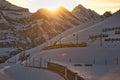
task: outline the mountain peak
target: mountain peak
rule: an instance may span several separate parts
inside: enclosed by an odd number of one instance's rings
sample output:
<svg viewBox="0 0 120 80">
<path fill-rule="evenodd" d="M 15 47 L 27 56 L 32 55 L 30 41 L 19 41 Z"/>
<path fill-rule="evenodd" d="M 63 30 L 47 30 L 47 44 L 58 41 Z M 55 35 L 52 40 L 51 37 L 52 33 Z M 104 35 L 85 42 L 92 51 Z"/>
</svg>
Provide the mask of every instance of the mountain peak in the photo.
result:
<svg viewBox="0 0 120 80">
<path fill-rule="evenodd" d="M 120 9 L 113 14 L 117 14 L 116 13 L 120 14 Z"/>
<path fill-rule="evenodd" d="M 58 6 L 58 10 L 67 10 L 64 6 L 60 6 L 59 8 Z"/>
<path fill-rule="evenodd" d="M 80 4 L 79 5 L 75 7 L 72 11 L 72 12 L 78 10 L 86 10 L 86 8 Z"/>
<path fill-rule="evenodd" d="M 103 15 L 104 18 L 107 18 L 113 15 L 112 14 L 110 11 L 106 11 Z"/>
<path fill-rule="evenodd" d="M 80 3 L 77 7 L 76 5 L 76 8 L 86 8 L 82 5 Z"/>
<path fill-rule="evenodd" d="M 5 0 L 0 0 L 0 10 L 7 10 L 18 11 L 22 11 L 27 12 L 30 11 L 26 8 L 19 7 L 15 5 L 11 4 L 11 3 Z"/>
<path fill-rule="evenodd" d="M 97 14 L 97 13 L 92 10 L 88 9 L 83 6 L 79 4 L 79 5 L 75 7 L 72 11 L 73 14 L 77 17 L 84 22 L 90 21 L 91 20 L 96 21 L 97 20 L 101 20 L 101 16 Z"/>
</svg>

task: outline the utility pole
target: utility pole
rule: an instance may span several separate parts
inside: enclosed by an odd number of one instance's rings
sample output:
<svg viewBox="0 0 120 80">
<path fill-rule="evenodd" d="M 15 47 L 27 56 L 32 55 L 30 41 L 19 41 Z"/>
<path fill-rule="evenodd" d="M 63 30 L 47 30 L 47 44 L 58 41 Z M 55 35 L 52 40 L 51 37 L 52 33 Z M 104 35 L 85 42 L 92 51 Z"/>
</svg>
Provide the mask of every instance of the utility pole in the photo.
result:
<svg viewBox="0 0 120 80">
<path fill-rule="evenodd" d="M 33 56 L 33 67 L 35 67 L 34 62 L 35 60 Z"/>
<path fill-rule="evenodd" d="M 77 45 L 78 43 L 78 38 L 79 40 L 78 35 L 78 33 L 74 33 L 73 36 L 75 37 L 75 41 Z"/>
<path fill-rule="evenodd" d="M 119 59 L 117 55 L 116 62 L 117 66 L 119 63 Z"/>
<path fill-rule="evenodd" d="M 109 64 L 107 63 L 107 59 L 105 59 L 105 65 Z"/>
<path fill-rule="evenodd" d="M 78 33 L 76 33 L 76 42 L 78 45 L 78 40 L 79 38 Z"/>
<path fill-rule="evenodd" d="M 30 65 L 31 67 L 30 62 L 31 64 L 30 57 L 29 55 L 28 61 L 29 67 Z"/>
<path fill-rule="evenodd" d="M 40 60 L 39 65 L 41 69 L 42 67 L 42 58 L 40 56 Z"/>
<path fill-rule="evenodd" d="M 100 37 L 100 47 L 102 47 L 103 46 L 102 41 L 103 36 L 101 32 Z"/>
<path fill-rule="evenodd" d="M 94 57 L 93 62 L 93 64 L 96 64 L 96 61 Z"/>
</svg>

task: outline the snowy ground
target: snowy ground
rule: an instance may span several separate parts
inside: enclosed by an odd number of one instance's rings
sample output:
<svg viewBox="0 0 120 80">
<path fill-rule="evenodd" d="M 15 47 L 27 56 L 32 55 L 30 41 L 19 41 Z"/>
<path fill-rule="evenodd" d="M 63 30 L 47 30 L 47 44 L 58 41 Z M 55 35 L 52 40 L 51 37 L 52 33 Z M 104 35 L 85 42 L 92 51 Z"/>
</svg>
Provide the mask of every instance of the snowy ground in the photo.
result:
<svg viewBox="0 0 120 80">
<path fill-rule="evenodd" d="M 68 65 L 66 66 L 70 69 L 74 71 L 72 72 L 76 72 L 82 77 L 86 80 L 118 80 L 120 79 L 119 74 L 120 76 L 120 59 L 117 60 L 117 58 L 120 58 L 120 53 L 119 55 L 120 49 L 116 47 L 102 47 L 88 46 L 90 47 L 76 48 L 69 48 L 55 49 L 43 51 L 39 53 L 33 55 L 31 56 L 37 60 L 37 58 L 42 57 L 42 61 L 46 61 L 57 62 L 59 64 L 61 64 L 65 66 Z M 93 64 L 93 66 L 91 67 L 86 67 L 83 65 L 87 63 L 89 64 Z M 77 66 L 72 66 L 75 64 L 82 64 L 82 66 L 81 67 Z M 40 63 L 36 62 L 35 61 L 35 66 L 36 66 Z"/>
<path fill-rule="evenodd" d="M 84 63 L 80 63 L 68 62 L 70 63 L 66 62 L 54 61 L 49 61 L 56 64 L 62 65 L 66 67 L 70 70 L 74 72 L 75 73 L 76 73 L 80 76 L 86 80 L 120 80 L 120 75 L 119 77 L 120 73 L 120 64 L 116 65 L 112 65 L 108 64 L 105 65 L 105 64 L 102 65 L 92 64 L 92 66 L 85 66 L 85 64 Z M 80 64 L 82 66 L 75 66 L 75 64 L 79 64 L 78 65 Z"/>
<path fill-rule="evenodd" d="M 70 63 L 68 62 L 73 62 L 78 63 L 76 62 L 81 63 L 94 63 L 94 59 L 95 61 L 95 63 L 98 64 L 103 64 L 101 65 L 105 64 L 105 60 L 107 60 L 107 64 L 111 64 L 112 65 L 116 64 L 117 60 L 116 61 L 117 56 L 119 59 L 120 55 L 120 49 L 118 48 L 114 48 L 98 47 L 85 47 L 81 48 L 69 48 L 55 49 L 43 51 L 37 54 L 35 54 L 31 57 L 39 57 L 39 56 L 43 58 L 44 59 L 54 61 L 66 62 Z M 119 62 L 120 64 L 120 59 Z"/>
<path fill-rule="evenodd" d="M 15 65 L 8 66 L 4 66 L 4 68 L 0 69 L 0 80 L 64 80 L 62 77 L 52 72 L 46 70 L 33 68 L 25 67 L 19 64 L 15 64 Z"/>
<path fill-rule="evenodd" d="M 5 55 L 10 54 L 8 53 L 12 51 L 16 49 L 14 48 L 0 48 L 0 55 Z"/>
<path fill-rule="evenodd" d="M 78 74 L 86 80 L 119 80 L 120 78 L 119 74 L 120 76 L 120 65 L 114 65 L 116 66 L 112 65 L 95 65 L 91 67 L 75 67 L 71 69 L 75 69 L 75 70 L 80 72 Z"/>
<path fill-rule="evenodd" d="M 120 18 L 120 12 L 118 13 L 106 20 L 88 28 L 84 28 L 87 26 L 83 26 L 82 28 L 78 27 L 67 31 L 52 39 L 46 43 L 33 49 L 26 51 L 29 54 L 31 54 L 31 57 L 35 59 L 38 58 L 42 57 L 42 61 L 50 61 L 52 62 L 57 61 L 58 64 L 61 63 L 66 66 L 66 64 L 68 68 L 76 72 L 78 72 L 78 74 L 87 80 L 120 80 L 120 76 L 119 78 L 120 72 L 120 46 L 118 41 L 117 43 L 119 44 L 113 43 L 109 43 L 105 44 L 101 47 L 100 47 L 99 43 L 101 42 L 97 41 L 94 43 L 89 44 L 87 47 L 77 48 L 67 48 L 57 49 L 42 51 L 42 48 L 47 45 L 49 45 L 63 38 L 62 42 L 66 43 L 67 42 L 71 42 L 72 38 L 75 43 L 75 40 L 72 33 L 80 31 L 79 32 L 79 41 L 87 41 L 88 43 L 88 38 L 90 34 L 96 34 L 100 33 L 103 28 L 113 27 L 118 26 L 116 27 L 120 26 L 120 22 L 119 24 Z M 4 68 L 2 69 L 1 67 L 1 71 L 2 70 L 0 74 L 1 80 L 5 80 L 9 79 L 16 80 L 33 80 L 37 79 L 46 80 L 50 80 L 49 76 L 51 76 L 51 80 L 63 79 L 61 77 L 53 73 L 51 75 L 51 72 L 38 69 L 28 68 L 18 65 L 11 66 L 9 67 L 10 66 L 5 67 L 5 71 L 4 73 Z M 8 60 L 9 61 L 13 61 L 17 59 L 18 59 L 19 55 L 16 56 Z M 119 35 L 111 35 L 111 32 L 107 32 L 109 33 L 109 37 L 115 37 L 119 38 Z M 88 67 L 83 66 L 87 63 L 90 64 L 96 63 L 92 66 Z M 84 65 L 80 67 L 78 67 L 72 65 L 77 63 L 78 64 L 82 64 Z M 64 40 L 65 35 L 66 36 L 68 37 Z M 40 63 L 36 61 L 35 64 L 36 64 Z M 48 76 L 49 77 L 44 77 L 44 75 Z M 4 78 L 4 76 L 8 76 Z M 69 35 L 71 36 L 67 36 L 68 35 Z M 71 33 L 72 35 L 70 35 Z M 31 77 L 28 77 L 29 76 Z"/>
<path fill-rule="evenodd" d="M 67 66 L 67 68 L 78 74 L 78 75 L 82 77 L 86 80 L 120 80 L 120 75 L 119 77 L 120 73 L 120 65 L 95 65 L 95 64 L 92 66 L 85 66 L 83 63 L 82 66 L 74 66 L 74 63 L 67 63 L 53 62 L 54 63 L 61 64 L 59 65 Z"/>
</svg>

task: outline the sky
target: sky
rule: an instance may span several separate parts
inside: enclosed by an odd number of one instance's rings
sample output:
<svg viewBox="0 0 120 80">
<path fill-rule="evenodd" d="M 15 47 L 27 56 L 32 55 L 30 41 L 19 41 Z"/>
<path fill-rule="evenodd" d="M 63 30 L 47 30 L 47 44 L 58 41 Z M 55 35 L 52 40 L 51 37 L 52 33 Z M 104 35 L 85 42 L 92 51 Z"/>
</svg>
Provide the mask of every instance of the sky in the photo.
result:
<svg viewBox="0 0 120 80">
<path fill-rule="evenodd" d="M 43 8 L 51 9 L 55 9 L 60 6 L 64 6 L 66 8 L 70 11 L 76 6 L 79 4 L 81 4 L 85 7 L 89 9 L 91 9 L 95 11 L 100 14 L 102 14 L 106 11 L 109 11 L 114 12 L 120 9 L 120 0 L 6 0 L 14 4 L 22 7 L 29 8 L 30 11 L 32 12 L 36 12 L 38 9 Z"/>
</svg>

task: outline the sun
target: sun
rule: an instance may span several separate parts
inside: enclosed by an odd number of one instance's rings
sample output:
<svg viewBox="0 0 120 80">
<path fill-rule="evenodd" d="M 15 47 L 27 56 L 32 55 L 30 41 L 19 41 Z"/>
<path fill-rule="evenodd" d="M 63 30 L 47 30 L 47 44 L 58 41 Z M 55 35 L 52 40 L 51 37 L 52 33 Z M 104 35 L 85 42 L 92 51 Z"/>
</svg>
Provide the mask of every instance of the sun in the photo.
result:
<svg viewBox="0 0 120 80">
<path fill-rule="evenodd" d="M 49 7 L 45 7 L 42 9 L 47 9 L 45 10 L 49 11 L 49 13 L 54 15 L 54 16 L 58 14 L 60 14 L 58 13 L 66 7 L 63 6 L 53 6 Z"/>
<path fill-rule="evenodd" d="M 57 10 L 59 6 L 47 6 L 49 7 L 44 7 L 47 9 L 53 11 Z"/>
</svg>

